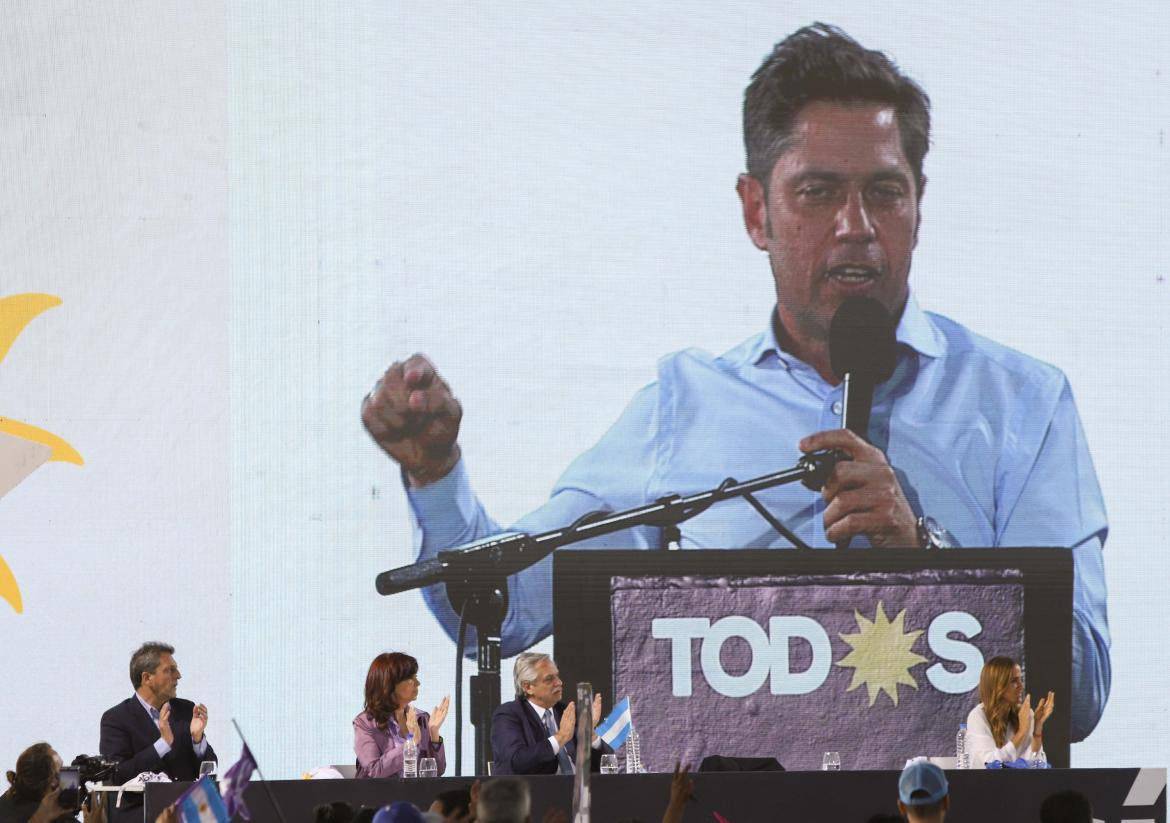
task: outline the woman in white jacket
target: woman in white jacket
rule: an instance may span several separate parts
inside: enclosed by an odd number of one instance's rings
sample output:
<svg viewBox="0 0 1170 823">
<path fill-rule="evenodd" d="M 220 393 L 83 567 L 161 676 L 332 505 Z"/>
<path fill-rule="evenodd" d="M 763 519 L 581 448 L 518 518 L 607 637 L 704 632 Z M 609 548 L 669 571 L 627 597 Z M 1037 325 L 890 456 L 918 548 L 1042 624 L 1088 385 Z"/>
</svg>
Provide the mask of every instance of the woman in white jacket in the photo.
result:
<svg viewBox="0 0 1170 823">
<path fill-rule="evenodd" d="M 1043 726 L 1053 710 L 1054 696 L 1051 691 L 1032 708 L 1030 695 L 1025 695 L 1021 666 L 1009 657 L 994 657 L 986 662 L 980 675 L 979 692 L 981 703 L 971 710 L 967 719 L 967 749 L 970 753 L 970 764 L 974 769 L 997 760 L 1006 764 L 1043 750 Z"/>
</svg>

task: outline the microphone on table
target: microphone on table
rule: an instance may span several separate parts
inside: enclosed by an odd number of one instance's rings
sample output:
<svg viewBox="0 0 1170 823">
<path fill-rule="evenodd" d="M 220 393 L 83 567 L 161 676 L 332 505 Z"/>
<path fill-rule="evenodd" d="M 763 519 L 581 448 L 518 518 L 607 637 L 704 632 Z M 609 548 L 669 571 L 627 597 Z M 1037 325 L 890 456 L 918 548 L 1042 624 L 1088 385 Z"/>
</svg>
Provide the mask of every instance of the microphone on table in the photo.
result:
<svg viewBox="0 0 1170 823">
<path fill-rule="evenodd" d="M 867 297 L 852 297 L 842 302 L 831 320 L 829 342 L 831 368 L 842 382 L 843 392 L 842 426 L 869 442 L 869 426 L 875 387 L 888 379 L 893 373 L 896 363 L 895 323 L 888 311 L 877 300 Z M 849 540 L 838 542 L 837 548 L 848 548 Z"/>
</svg>

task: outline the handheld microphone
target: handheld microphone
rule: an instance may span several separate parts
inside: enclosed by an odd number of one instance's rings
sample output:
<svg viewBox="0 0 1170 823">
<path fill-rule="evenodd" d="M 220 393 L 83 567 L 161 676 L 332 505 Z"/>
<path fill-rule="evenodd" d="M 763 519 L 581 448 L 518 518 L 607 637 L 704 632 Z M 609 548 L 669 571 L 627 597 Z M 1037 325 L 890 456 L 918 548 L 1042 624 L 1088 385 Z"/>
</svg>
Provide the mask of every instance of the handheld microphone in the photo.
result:
<svg viewBox="0 0 1170 823">
<path fill-rule="evenodd" d="M 895 326 L 891 316 L 878 301 L 867 297 L 854 297 L 842 302 L 831 321 L 829 338 L 831 368 L 842 381 L 843 393 L 842 426 L 869 442 L 869 425 L 875 387 L 889 378 L 893 372 L 896 360 Z M 850 540 L 837 541 L 837 549 L 843 550 L 848 548 Z"/>
<path fill-rule="evenodd" d="M 875 299 L 866 297 L 853 297 L 842 302 L 831 320 L 829 342 L 831 367 L 843 384 L 842 427 L 850 430 L 869 442 L 869 424 L 875 387 L 889 378 L 893 373 L 896 361 L 895 324 L 884 306 Z"/>
</svg>

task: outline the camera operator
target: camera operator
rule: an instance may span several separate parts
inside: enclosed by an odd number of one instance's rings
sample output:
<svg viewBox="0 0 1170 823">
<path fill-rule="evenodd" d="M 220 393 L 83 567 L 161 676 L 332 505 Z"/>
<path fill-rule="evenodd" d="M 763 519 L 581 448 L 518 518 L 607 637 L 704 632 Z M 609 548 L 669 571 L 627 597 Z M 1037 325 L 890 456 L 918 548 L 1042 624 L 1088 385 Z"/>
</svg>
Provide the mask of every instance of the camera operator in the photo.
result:
<svg viewBox="0 0 1170 823">
<path fill-rule="evenodd" d="M 76 823 L 72 808 L 63 805 L 59 783 L 62 760 L 48 743 L 40 742 L 29 747 L 18 756 L 15 770 L 6 773 L 10 788 L 0 796 L 0 823 Z M 86 823 L 105 823 L 104 803 L 90 795 L 84 818 Z"/>
<path fill-rule="evenodd" d="M 103 756 L 119 762 L 112 779 L 121 785 L 143 772 L 163 772 L 172 780 L 196 780 L 201 761 L 218 760 L 204 733 L 208 717 L 207 706 L 175 697 L 181 675 L 173 656 L 174 647 L 150 641 L 135 651 L 130 659 L 130 679 L 136 691 L 133 695 L 105 712 L 101 720 L 100 751 Z M 126 793 L 120 807 L 110 812 L 115 823 L 141 822 L 143 818 L 141 795 Z"/>
</svg>

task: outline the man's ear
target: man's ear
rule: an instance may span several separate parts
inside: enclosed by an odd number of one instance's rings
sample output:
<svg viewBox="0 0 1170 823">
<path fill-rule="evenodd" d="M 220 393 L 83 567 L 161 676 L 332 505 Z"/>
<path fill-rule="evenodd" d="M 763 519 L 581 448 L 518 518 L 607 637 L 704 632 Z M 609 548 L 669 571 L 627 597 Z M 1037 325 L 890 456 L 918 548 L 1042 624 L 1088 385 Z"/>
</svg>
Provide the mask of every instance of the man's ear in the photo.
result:
<svg viewBox="0 0 1170 823">
<path fill-rule="evenodd" d="M 766 250 L 770 233 L 768 227 L 767 200 L 763 185 L 758 179 L 748 173 L 741 173 L 737 179 L 736 189 L 740 199 L 745 228 L 754 245 L 761 250 Z"/>
<path fill-rule="evenodd" d="M 924 175 L 919 178 L 917 191 L 916 204 L 916 219 L 914 233 L 913 237 L 914 247 L 916 247 L 918 240 L 918 235 L 922 220 L 921 206 L 927 182 L 927 178 Z"/>
</svg>

